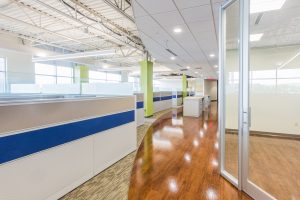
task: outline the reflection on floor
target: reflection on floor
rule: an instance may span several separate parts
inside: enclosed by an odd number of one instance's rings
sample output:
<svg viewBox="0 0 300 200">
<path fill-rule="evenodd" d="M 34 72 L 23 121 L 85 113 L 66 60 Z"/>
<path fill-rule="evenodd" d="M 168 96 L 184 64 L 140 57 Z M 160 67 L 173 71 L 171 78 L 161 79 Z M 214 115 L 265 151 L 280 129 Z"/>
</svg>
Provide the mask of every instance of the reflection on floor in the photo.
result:
<svg viewBox="0 0 300 200">
<path fill-rule="evenodd" d="M 300 199 L 300 140 L 286 139 L 275 137 L 254 136 L 250 136 L 250 145 L 249 178 L 251 181 L 276 198 L 282 200 L 296 200 Z M 226 134 L 226 166 L 226 170 L 236 176 L 237 174 L 237 156 L 238 150 L 237 146 L 238 138 L 237 134 Z"/>
<path fill-rule="evenodd" d="M 62 196 L 61 200 L 126 200 L 127 198 L 130 176 L 136 152 L 133 152 L 124 158 L 102 172 L 90 180 L 80 186 L 63 197 Z M 139 145 L 142 140 L 146 132 L 149 127 L 149 123 L 145 125 L 139 126 L 137 131 L 138 133 L 137 139 Z"/>
<path fill-rule="evenodd" d="M 201 118 L 182 117 L 173 111 L 172 117 L 163 117 L 148 130 L 141 145 L 138 150 L 131 177 L 129 192 L 128 196 L 130 200 L 137 199 L 147 199 L 151 200 L 170 199 L 207 199 L 211 200 L 218 199 L 251 199 L 245 194 L 239 191 L 233 186 L 222 178 L 218 172 L 218 158 L 217 113 L 217 107 L 216 103 L 212 103 L 211 110 L 206 112 Z"/>
</svg>

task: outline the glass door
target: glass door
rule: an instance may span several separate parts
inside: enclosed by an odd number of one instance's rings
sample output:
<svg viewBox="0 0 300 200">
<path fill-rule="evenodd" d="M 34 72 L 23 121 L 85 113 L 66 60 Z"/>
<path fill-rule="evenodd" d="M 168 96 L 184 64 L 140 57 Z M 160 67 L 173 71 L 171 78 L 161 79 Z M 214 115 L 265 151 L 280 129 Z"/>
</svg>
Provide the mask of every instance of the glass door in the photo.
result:
<svg viewBox="0 0 300 200">
<path fill-rule="evenodd" d="M 219 118 L 220 120 L 220 126 L 219 130 L 221 135 L 220 140 L 221 147 L 220 154 L 221 163 L 220 174 L 237 187 L 239 186 L 239 152 L 240 147 L 239 136 L 240 131 L 239 124 L 240 83 L 240 61 L 239 57 L 240 53 L 239 48 L 239 34 L 240 30 L 239 21 L 239 0 L 234 0 L 229 2 L 228 2 L 221 8 L 220 43 L 220 77 L 219 79 L 221 83 L 220 94 L 221 99 L 219 102 L 220 114 Z"/>
<path fill-rule="evenodd" d="M 244 60 L 243 65 L 243 125 L 243 180 L 242 188 L 250 195 L 254 198 L 260 200 L 276 199 L 285 200 L 293 200 L 300 199 L 300 103 L 300 26 L 299 24 L 300 14 L 299 10 L 300 6 L 300 1 L 286 0 L 267 1 L 265 0 L 245 0 L 242 10 L 244 20 L 243 35 L 248 37 L 242 37 L 243 49 L 242 59 Z"/>
</svg>

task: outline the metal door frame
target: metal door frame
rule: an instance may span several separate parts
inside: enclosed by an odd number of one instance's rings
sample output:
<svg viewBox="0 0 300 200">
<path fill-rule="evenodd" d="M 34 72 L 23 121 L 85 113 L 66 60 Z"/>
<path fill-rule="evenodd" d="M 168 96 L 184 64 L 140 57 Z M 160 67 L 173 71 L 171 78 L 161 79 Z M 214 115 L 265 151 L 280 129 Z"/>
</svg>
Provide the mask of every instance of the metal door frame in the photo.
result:
<svg viewBox="0 0 300 200">
<path fill-rule="evenodd" d="M 220 83 L 219 86 L 219 98 L 220 96 L 219 105 L 219 142 L 220 146 L 219 155 L 219 171 L 222 176 L 240 190 L 244 191 L 254 199 L 263 200 L 274 200 L 275 198 L 250 181 L 248 178 L 249 150 L 249 128 L 251 125 L 251 120 L 249 96 L 250 96 L 249 89 L 249 55 L 250 16 L 250 0 L 230 0 L 221 6 L 219 13 L 220 13 L 219 20 L 219 65 L 220 69 L 219 78 Z M 239 48 L 239 88 L 238 119 L 238 178 L 234 177 L 224 169 L 225 151 L 225 104 L 226 106 L 225 97 L 225 89 L 224 68 L 226 61 L 226 9 L 236 1 L 239 2 L 239 40 L 240 41 Z"/>
</svg>

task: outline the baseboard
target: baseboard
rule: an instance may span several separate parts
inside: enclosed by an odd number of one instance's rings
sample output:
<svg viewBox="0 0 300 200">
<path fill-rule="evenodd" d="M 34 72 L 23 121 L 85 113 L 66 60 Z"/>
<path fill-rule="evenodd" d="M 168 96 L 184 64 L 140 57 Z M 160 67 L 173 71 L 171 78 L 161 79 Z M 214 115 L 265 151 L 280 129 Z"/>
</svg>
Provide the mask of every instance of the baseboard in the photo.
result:
<svg viewBox="0 0 300 200">
<path fill-rule="evenodd" d="M 266 132 L 260 131 L 251 131 L 250 134 L 250 136 L 266 137 L 275 138 L 285 139 L 300 140 L 300 135 L 293 134 L 279 133 Z M 229 134 L 238 134 L 238 131 L 235 129 L 226 129 L 226 133 Z"/>
</svg>

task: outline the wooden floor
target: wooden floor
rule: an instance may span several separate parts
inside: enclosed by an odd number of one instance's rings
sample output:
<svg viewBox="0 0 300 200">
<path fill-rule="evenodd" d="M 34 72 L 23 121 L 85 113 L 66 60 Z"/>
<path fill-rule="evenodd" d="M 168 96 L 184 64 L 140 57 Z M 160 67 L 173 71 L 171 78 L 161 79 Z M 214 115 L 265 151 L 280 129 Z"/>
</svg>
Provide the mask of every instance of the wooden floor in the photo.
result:
<svg viewBox="0 0 300 200">
<path fill-rule="evenodd" d="M 287 139 L 275 137 L 256 136 L 250 136 L 249 155 L 250 160 L 249 163 L 249 180 L 254 183 L 277 199 L 282 200 L 296 200 L 300 199 L 300 140 L 292 139 Z M 238 136 L 235 134 L 226 134 L 226 138 L 225 157 L 226 157 L 225 168 L 228 172 L 237 177 L 238 171 Z"/>
<path fill-rule="evenodd" d="M 219 175 L 218 170 L 217 107 L 216 103 L 213 103 L 209 112 L 205 112 L 204 116 L 200 118 L 183 117 L 175 112 L 172 113 L 172 117 L 168 116 L 162 118 L 149 128 L 139 148 L 134 162 L 129 189 L 128 198 L 130 200 L 140 199 L 144 200 L 177 199 L 191 200 L 202 199 L 214 200 L 219 199 L 225 200 L 246 199 L 251 199 L 245 193 L 239 192 L 236 188 L 226 181 Z"/>
</svg>

